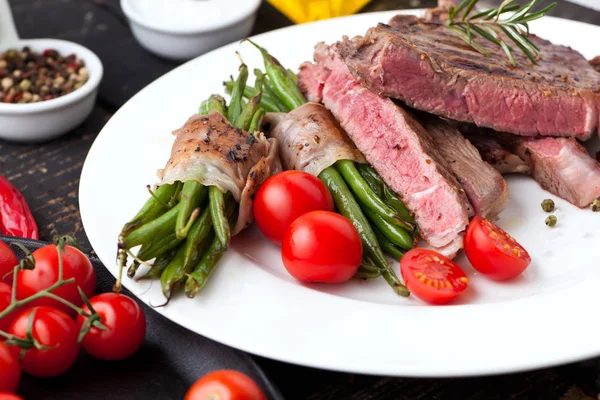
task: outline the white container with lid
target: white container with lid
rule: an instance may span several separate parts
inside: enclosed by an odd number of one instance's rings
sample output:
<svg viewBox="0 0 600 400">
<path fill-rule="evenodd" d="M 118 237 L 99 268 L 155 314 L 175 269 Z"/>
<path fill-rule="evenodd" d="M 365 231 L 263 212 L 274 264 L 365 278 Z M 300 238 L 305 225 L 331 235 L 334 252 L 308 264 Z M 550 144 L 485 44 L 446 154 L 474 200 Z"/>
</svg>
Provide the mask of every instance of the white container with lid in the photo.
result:
<svg viewBox="0 0 600 400">
<path fill-rule="evenodd" d="M 244 38 L 250 34 L 254 25 L 257 10 L 262 0 L 121 0 L 121 7 L 128 18 L 133 35 L 142 47 L 162 57 L 178 60 L 187 60 L 224 45 Z"/>
</svg>

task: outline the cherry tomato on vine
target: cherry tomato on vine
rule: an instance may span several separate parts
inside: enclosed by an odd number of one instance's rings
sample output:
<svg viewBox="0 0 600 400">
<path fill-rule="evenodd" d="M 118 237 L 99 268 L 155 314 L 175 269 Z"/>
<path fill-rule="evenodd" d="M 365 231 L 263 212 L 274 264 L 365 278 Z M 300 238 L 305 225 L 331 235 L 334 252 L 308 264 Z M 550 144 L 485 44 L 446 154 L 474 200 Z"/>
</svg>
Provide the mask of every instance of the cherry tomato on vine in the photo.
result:
<svg viewBox="0 0 600 400">
<path fill-rule="evenodd" d="M 185 400 L 207 400 L 211 399 L 228 400 L 266 400 L 266 396 L 257 384 L 249 377 L 245 374 L 234 370 L 219 370 L 208 374 L 196 381 L 186 394 Z"/>
<path fill-rule="evenodd" d="M 349 220 L 338 214 L 327 211 L 312 211 L 301 216 L 295 220 L 286 232 L 282 245 L 282 257 L 285 268 L 295 278 L 304 282 L 342 283 L 352 278 L 357 271 L 362 261 L 362 247 L 361 240 L 356 229 Z"/>
<path fill-rule="evenodd" d="M 21 368 L 19 364 L 18 356 L 14 354 L 8 346 L 2 342 L 0 342 L 0 392 L 15 392 L 20 382 L 21 374 Z"/>
<path fill-rule="evenodd" d="M 318 210 L 333 211 L 334 207 L 333 198 L 324 183 L 313 175 L 298 170 L 289 170 L 277 174 L 269 178 L 259 189 L 254 200 L 254 217 L 259 228 L 267 238 L 280 245 L 286 230 L 296 218 L 310 211 Z"/>
<path fill-rule="evenodd" d="M 79 350 L 79 346 L 77 342 L 79 331 L 74 321 L 66 314 L 60 310 L 45 306 L 41 306 L 28 309 L 19 314 L 10 326 L 9 333 L 21 338 L 26 338 L 28 325 L 31 314 L 34 313 L 32 327 L 32 337 L 40 344 L 48 348 L 44 349 L 31 348 L 26 351 L 21 363 L 22 369 L 29 374 L 40 377 L 52 377 L 64 373 L 76 360 Z M 21 348 L 13 345 L 11 349 L 16 356 L 20 354 Z"/>
<path fill-rule="evenodd" d="M 527 251 L 511 236 L 499 227 L 486 219 L 477 216 L 470 222 L 465 235 L 465 252 L 469 260 L 475 269 L 485 275 L 492 279 L 499 280 L 506 280 L 514 278 L 524 272 L 531 262 L 531 258 Z"/>
<path fill-rule="evenodd" d="M 3 282 L 0 282 L 0 312 L 4 311 L 10 304 L 11 302 L 12 287 L 7 284 Z M 18 314 L 18 310 L 15 310 L 8 315 L 0 319 L 0 330 L 7 332 L 9 328 L 11 323 Z M 0 336 L 0 341 L 4 340 Z"/>
<path fill-rule="evenodd" d="M 18 260 L 15 254 L 10 247 L 10 246 L 3 241 L 0 240 L 0 281 L 3 281 L 9 284 L 12 284 L 12 272 L 14 271 L 14 267 L 18 264 Z"/>
<path fill-rule="evenodd" d="M 422 300 L 432 304 L 445 304 L 451 301 L 461 294 L 467 287 L 468 279 L 462 269 L 450 259 L 432 250 L 421 248 L 417 248 L 409 251 L 404 255 L 400 261 L 401 267 L 401 274 L 408 289 L 416 296 Z"/>
<path fill-rule="evenodd" d="M 66 245 L 62 254 L 63 264 L 63 279 L 75 278 L 75 282 L 67 284 L 51 292 L 77 306 L 83 305 L 83 301 L 77 289 L 79 285 L 88 298 L 94 295 L 96 284 L 95 271 L 90 261 L 84 253 L 74 247 Z M 17 299 L 23 299 L 33 295 L 49 287 L 58 281 L 59 277 L 58 251 L 56 245 L 47 245 L 32 253 L 35 260 L 35 268 L 31 270 L 20 270 L 17 276 Z M 39 298 L 28 305 L 32 307 L 44 305 L 65 311 L 70 315 L 74 315 L 73 309 L 53 299 L 45 298 Z"/>
<path fill-rule="evenodd" d="M 93 326 L 82 340 L 82 345 L 86 351 L 96 358 L 107 360 L 118 360 L 126 358 L 133 354 L 141 345 L 144 339 L 146 330 L 146 319 L 141 307 L 134 300 L 127 296 L 110 292 L 101 294 L 90 299 L 90 303 L 99 316 L 101 323 L 107 327 L 105 331 Z M 87 319 L 80 314 L 77 319 L 77 324 L 80 329 Z M 83 310 L 89 313 L 88 307 L 84 305 Z"/>
</svg>

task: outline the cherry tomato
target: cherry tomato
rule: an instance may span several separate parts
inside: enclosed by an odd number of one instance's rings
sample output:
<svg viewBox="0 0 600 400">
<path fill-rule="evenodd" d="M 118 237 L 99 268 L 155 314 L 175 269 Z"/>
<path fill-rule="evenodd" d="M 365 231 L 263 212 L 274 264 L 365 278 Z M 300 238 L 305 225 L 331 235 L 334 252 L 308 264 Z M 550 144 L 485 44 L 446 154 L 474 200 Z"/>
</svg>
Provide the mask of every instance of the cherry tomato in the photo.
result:
<svg viewBox="0 0 600 400">
<path fill-rule="evenodd" d="M 14 270 L 14 268 L 19 262 L 15 254 L 10 247 L 10 246 L 3 241 L 0 240 L 0 280 L 10 284 L 12 283 L 12 273 Z"/>
<path fill-rule="evenodd" d="M 301 281 L 308 282 L 341 283 L 351 279 L 360 266 L 362 258 L 362 244 L 357 231 L 350 221 L 342 216 L 328 211 L 314 211 L 303 215 L 294 221 L 285 234 L 282 246 L 282 255 L 284 266 L 293 277 Z"/>
<path fill-rule="evenodd" d="M 219 370 L 208 374 L 196 381 L 186 394 L 185 400 L 208 400 L 212 399 L 227 400 L 266 400 L 266 396 L 257 384 L 248 376 L 240 372 L 233 370 Z"/>
<path fill-rule="evenodd" d="M 146 330 L 146 323 L 145 316 L 140 306 L 131 298 L 121 294 L 111 293 L 104 293 L 89 299 L 92 306 L 100 316 L 102 323 L 108 328 L 104 331 L 93 326 L 81 342 L 84 349 L 94 357 L 106 360 L 118 360 L 126 358 L 133 354 L 141 345 L 144 339 Z M 80 329 L 87 319 L 79 314 L 77 324 Z M 84 311 L 89 312 L 88 306 L 83 306 Z"/>
<path fill-rule="evenodd" d="M 406 285 L 411 292 L 422 300 L 432 304 L 445 304 L 451 301 L 464 291 L 467 287 L 468 279 L 462 269 L 450 259 L 432 250 L 421 248 L 417 248 L 409 251 L 404 255 L 400 261 L 401 267 L 401 273 Z"/>
<path fill-rule="evenodd" d="M 27 350 L 21 362 L 22 369 L 29 374 L 40 377 L 50 377 L 62 374 L 75 362 L 79 349 L 77 342 L 79 331 L 74 321 L 66 314 L 60 310 L 45 306 L 28 309 L 19 314 L 10 327 L 9 333 L 22 338 L 26 338 L 28 324 L 31 313 L 35 312 L 32 327 L 32 337 L 49 349 L 41 349 L 31 348 Z M 21 349 L 15 346 L 10 346 L 14 354 L 18 356 Z"/>
<path fill-rule="evenodd" d="M 467 229 L 465 237 L 465 250 L 467 257 L 475 269 L 490 278 L 496 280 L 506 280 L 514 278 L 519 275 L 527 268 L 531 261 L 531 257 L 525 249 L 511 236 L 499 227 L 491 222 L 476 215 L 470 223 Z"/>
<path fill-rule="evenodd" d="M 12 393 L 0 392 L 0 400 L 24 400 L 23 398 L 17 395 Z"/>
<path fill-rule="evenodd" d="M 12 287 L 7 284 L 3 282 L 0 282 L 0 312 L 4 311 L 11 303 L 11 299 Z M 0 319 L 0 330 L 7 332 L 9 328 L 11 323 L 18 314 L 18 310 L 15 310 L 8 315 Z M 0 336 L 0 341 L 4 339 Z"/>
<path fill-rule="evenodd" d="M 305 172 L 294 170 L 282 172 L 271 177 L 261 186 L 254 200 L 254 217 L 259 228 L 267 238 L 276 243 L 280 244 L 287 229 L 296 218 L 310 211 L 318 210 L 333 211 L 334 207 L 332 196 L 322 181 L 316 177 Z"/>
<path fill-rule="evenodd" d="M 77 289 L 78 284 L 88 298 L 94 295 L 96 283 L 95 271 L 91 263 L 84 253 L 71 246 L 66 246 L 65 251 L 62 255 L 63 263 L 63 279 L 75 278 L 75 282 L 63 286 L 51 292 L 77 306 L 83 305 L 83 301 Z M 35 261 L 35 268 L 31 270 L 20 270 L 17 275 L 17 298 L 22 299 L 33 295 L 57 282 L 59 277 L 58 252 L 55 245 L 49 245 L 36 250 L 33 254 Z M 29 304 L 31 307 L 45 305 L 65 311 L 70 315 L 74 315 L 74 311 L 67 306 L 55 300 L 47 298 L 41 298 Z"/>
<path fill-rule="evenodd" d="M 21 368 L 18 360 L 18 356 L 14 354 L 8 346 L 2 342 L 0 342 L 0 392 L 15 392 L 18 386 L 21 376 Z"/>
</svg>

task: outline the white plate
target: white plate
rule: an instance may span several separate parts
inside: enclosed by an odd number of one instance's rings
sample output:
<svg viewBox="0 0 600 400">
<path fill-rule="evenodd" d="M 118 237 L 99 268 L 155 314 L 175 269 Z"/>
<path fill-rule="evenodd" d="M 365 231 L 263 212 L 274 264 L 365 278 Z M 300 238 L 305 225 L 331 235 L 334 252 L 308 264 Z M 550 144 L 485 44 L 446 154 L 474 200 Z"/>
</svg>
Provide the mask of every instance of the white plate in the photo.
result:
<svg viewBox="0 0 600 400">
<path fill-rule="evenodd" d="M 415 298 L 405 299 L 395 296 L 382 280 L 336 285 L 303 285 L 293 280 L 284 270 L 278 248 L 265 240 L 255 227 L 235 238 L 233 247 L 222 260 L 205 291 L 192 301 L 180 295 L 156 311 L 186 328 L 220 342 L 262 356 L 308 366 L 361 373 L 406 376 L 457 376 L 499 373 L 542 367 L 600 355 L 599 319 L 595 316 L 600 300 L 600 216 L 556 199 L 558 224 L 554 230 L 545 226 L 540 201 L 550 196 L 528 177 L 510 177 L 511 202 L 498 223 L 529 249 L 534 261 L 523 276 L 511 283 L 496 283 L 476 274 L 463 257 L 458 259 L 471 279 L 471 286 L 457 304 L 443 307 L 427 306 Z M 131 218 L 147 198 L 146 185 L 155 182 L 155 172 L 167 161 L 172 141 L 171 130 L 180 127 L 210 93 L 223 93 L 221 82 L 236 72 L 239 63 L 234 52 L 239 49 L 250 68 L 261 65 L 259 55 L 250 45 L 236 43 L 206 54 L 170 72 L 137 94 L 112 117 L 96 140 L 85 162 L 80 183 L 80 208 L 85 229 L 94 249 L 112 274 L 117 274 L 115 260 L 117 236 L 123 224 Z M 333 42 L 343 35 L 361 34 L 380 21 L 388 21 L 393 12 L 360 15 L 292 27 L 257 36 L 256 40 L 292 69 L 312 57 L 313 45 L 319 41 Z M 600 52 L 597 41 L 580 39 L 600 37 L 600 27 L 546 17 L 534 25 L 535 32 L 558 43 L 569 44 L 591 57 Z M 126 281 L 125 286 L 150 305 L 164 304 L 158 283 Z"/>
</svg>

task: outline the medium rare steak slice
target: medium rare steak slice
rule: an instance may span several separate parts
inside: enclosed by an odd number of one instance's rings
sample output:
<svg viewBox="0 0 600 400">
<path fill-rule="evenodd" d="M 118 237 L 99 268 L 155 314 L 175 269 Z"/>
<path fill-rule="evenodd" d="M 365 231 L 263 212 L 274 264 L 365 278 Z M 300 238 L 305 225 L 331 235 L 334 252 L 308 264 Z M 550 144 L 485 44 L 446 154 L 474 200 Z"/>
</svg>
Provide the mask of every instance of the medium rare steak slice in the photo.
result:
<svg viewBox="0 0 600 400">
<path fill-rule="evenodd" d="M 462 246 L 462 233 L 469 221 L 472 209 L 465 195 L 446 162 L 436 149 L 432 138 L 413 116 L 390 100 L 378 96 L 359 84 L 352 76 L 346 65 L 333 54 L 326 46 L 321 45 L 316 48 L 315 59 L 324 71 L 318 73 L 326 78 L 322 86 L 322 101 L 338 120 L 342 127 L 371 164 L 394 191 L 400 195 L 407 206 L 414 214 L 422 236 L 433 247 L 451 249 L 450 255 Z M 303 82 L 309 79 L 306 73 L 301 73 L 298 78 Z M 318 94 L 313 93 L 306 96 L 314 99 Z M 314 85 L 303 85 L 303 87 L 314 87 Z"/>
<path fill-rule="evenodd" d="M 556 45 L 532 35 L 531 39 L 540 47 L 540 60 L 535 66 L 520 51 L 513 52 L 519 67 L 513 69 L 501 48 L 485 40 L 480 41 L 492 55 L 484 57 L 453 34 L 442 24 L 406 15 L 397 15 L 390 22 L 394 27 L 381 24 L 368 30 L 365 37 L 344 38 L 336 49 L 355 77 L 373 92 L 401 100 L 412 107 L 451 119 L 526 136 L 568 136 L 587 139 L 599 124 L 598 109 L 600 102 L 600 80 L 598 74 L 581 54 L 567 47 Z"/>
<path fill-rule="evenodd" d="M 448 163 L 465 192 L 476 214 L 485 218 L 494 218 L 505 208 L 509 200 L 509 192 L 508 187 L 501 174 L 490 165 L 483 161 L 478 151 L 456 128 L 436 117 L 430 116 L 424 116 L 421 120 L 425 128 L 433 138 L 438 150 Z"/>
<path fill-rule="evenodd" d="M 501 137 L 504 142 L 512 148 L 519 156 L 528 161 L 531 168 L 531 173 L 534 178 L 543 188 L 581 208 L 585 207 L 600 196 L 600 164 L 590 156 L 586 150 L 573 138 L 544 138 L 536 139 L 511 136 Z"/>
</svg>

